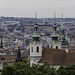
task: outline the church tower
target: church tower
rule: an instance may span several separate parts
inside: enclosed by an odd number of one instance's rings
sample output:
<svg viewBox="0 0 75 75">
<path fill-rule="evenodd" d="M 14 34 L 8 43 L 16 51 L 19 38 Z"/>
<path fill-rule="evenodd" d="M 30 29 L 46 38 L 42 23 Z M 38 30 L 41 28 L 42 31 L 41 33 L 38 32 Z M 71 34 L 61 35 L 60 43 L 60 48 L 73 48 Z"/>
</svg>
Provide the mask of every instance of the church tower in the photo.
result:
<svg viewBox="0 0 75 75">
<path fill-rule="evenodd" d="M 18 47 L 17 56 L 15 60 L 15 62 L 22 62 L 22 59 L 20 51 L 20 47 Z"/>
<path fill-rule="evenodd" d="M 34 30 L 34 34 L 32 36 L 33 40 L 34 41 L 30 43 L 30 64 L 32 67 L 32 64 L 38 64 L 38 61 L 41 59 L 42 55 L 42 45 L 43 45 L 40 41 L 40 39 L 39 41 L 40 35 L 39 36 L 38 31 L 37 18 L 37 14 L 35 12 L 35 19 Z"/>
<path fill-rule="evenodd" d="M 2 50 L 3 46 L 2 35 L 1 36 L 1 43 L 0 47 Z"/>
<path fill-rule="evenodd" d="M 68 45 L 69 47 L 68 41 L 65 36 L 64 28 L 63 21 L 63 14 L 62 16 L 62 20 L 60 30 L 60 35 L 59 39 L 61 43 L 61 48 L 67 52 L 68 54 Z"/>
<path fill-rule="evenodd" d="M 49 47 L 52 48 L 57 49 L 61 49 L 61 43 L 59 41 L 59 33 L 58 35 L 57 31 L 56 18 L 56 13 L 54 13 L 54 23 L 53 28 L 53 32 L 51 36 L 52 40 L 50 43 Z"/>
</svg>

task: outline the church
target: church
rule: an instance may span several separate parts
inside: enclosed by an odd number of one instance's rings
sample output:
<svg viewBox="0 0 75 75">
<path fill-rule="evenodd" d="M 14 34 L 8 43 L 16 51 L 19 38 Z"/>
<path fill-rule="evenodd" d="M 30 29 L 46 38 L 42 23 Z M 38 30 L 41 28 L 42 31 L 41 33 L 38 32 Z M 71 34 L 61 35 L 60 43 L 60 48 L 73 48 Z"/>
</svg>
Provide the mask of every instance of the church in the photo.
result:
<svg viewBox="0 0 75 75">
<path fill-rule="evenodd" d="M 33 40 L 34 41 L 30 43 L 30 57 L 29 55 L 30 62 L 30 66 L 32 66 L 32 64 L 40 65 L 45 63 L 46 62 L 52 66 L 57 67 L 63 65 L 65 66 L 70 65 L 68 66 L 75 64 L 75 51 L 71 51 L 67 48 L 69 48 L 69 44 L 67 38 L 66 39 L 64 30 L 63 19 L 63 14 L 62 17 L 62 22 L 60 28 L 60 34 L 58 34 L 57 30 L 56 19 L 56 15 L 54 12 L 54 18 L 53 31 L 51 35 L 52 41 L 50 41 L 49 46 L 49 48 L 43 48 L 43 43 L 39 40 L 40 36 L 38 32 L 37 18 L 37 14 L 35 14 L 35 19 L 34 30 L 34 34 L 32 36 Z"/>
</svg>

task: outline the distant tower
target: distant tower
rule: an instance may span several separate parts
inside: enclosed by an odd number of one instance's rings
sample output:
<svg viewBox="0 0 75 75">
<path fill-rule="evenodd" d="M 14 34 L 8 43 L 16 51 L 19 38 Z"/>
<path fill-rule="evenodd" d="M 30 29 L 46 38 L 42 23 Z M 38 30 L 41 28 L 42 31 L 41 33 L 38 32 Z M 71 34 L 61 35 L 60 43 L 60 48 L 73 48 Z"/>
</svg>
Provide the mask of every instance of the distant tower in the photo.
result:
<svg viewBox="0 0 75 75">
<path fill-rule="evenodd" d="M 1 35 L 1 46 L 0 44 L 1 50 L 3 48 L 3 44 L 2 37 Z"/>
<path fill-rule="evenodd" d="M 34 41 L 30 43 L 30 64 L 32 67 L 32 64 L 38 64 L 38 61 L 41 59 L 42 55 L 42 45 L 43 45 L 40 41 L 40 39 L 39 41 L 40 35 L 39 36 L 38 31 L 37 18 L 37 14 L 35 12 L 35 19 L 34 30 L 34 34 L 32 36 L 33 40 Z"/>
<path fill-rule="evenodd" d="M 49 47 L 52 48 L 57 49 L 61 49 L 61 43 L 59 41 L 59 33 L 58 35 L 57 31 L 56 18 L 56 13 L 54 13 L 54 23 L 53 28 L 53 32 L 51 36 L 52 40 L 50 43 Z"/>
<path fill-rule="evenodd" d="M 1 28 L 1 37 L 0 35 L 1 41 L 0 47 L 2 50 L 3 46 L 3 37 L 2 33 L 3 35 L 2 30 Z"/>
<path fill-rule="evenodd" d="M 15 60 L 15 62 L 21 62 L 22 60 L 21 54 L 20 51 L 20 47 L 18 47 L 17 56 Z"/>
<path fill-rule="evenodd" d="M 64 30 L 63 19 L 63 14 L 62 17 L 62 21 L 60 29 L 60 35 L 59 39 L 61 43 L 61 48 L 65 50 L 67 53 L 68 51 L 68 45 L 69 47 L 68 41 L 65 36 Z"/>
</svg>

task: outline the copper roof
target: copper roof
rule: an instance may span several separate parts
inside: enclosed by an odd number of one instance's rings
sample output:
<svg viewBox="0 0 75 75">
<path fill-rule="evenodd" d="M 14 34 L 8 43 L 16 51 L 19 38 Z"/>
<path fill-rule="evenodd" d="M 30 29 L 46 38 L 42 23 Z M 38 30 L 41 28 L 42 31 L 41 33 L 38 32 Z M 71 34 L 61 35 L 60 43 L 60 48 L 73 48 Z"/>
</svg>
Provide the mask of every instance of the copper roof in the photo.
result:
<svg viewBox="0 0 75 75">
<path fill-rule="evenodd" d="M 43 50 L 43 54 L 41 60 L 38 62 L 41 63 L 48 62 L 48 64 L 53 65 L 71 65 L 75 64 L 75 51 L 71 52 L 69 50 L 69 53 L 66 53 L 65 50 L 57 49 L 52 49 L 46 48 Z"/>
</svg>

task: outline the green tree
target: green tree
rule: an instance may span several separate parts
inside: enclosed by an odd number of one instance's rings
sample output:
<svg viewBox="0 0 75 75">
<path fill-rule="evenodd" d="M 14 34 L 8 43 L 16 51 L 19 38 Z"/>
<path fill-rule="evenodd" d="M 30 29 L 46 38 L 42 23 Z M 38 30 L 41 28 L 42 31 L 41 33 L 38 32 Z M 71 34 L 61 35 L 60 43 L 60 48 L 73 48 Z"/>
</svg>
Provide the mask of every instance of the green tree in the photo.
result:
<svg viewBox="0 0 75 75">
<path fill-rule="evenodd" d="M 42 65 L 38 65 L 34 64 L 31 66 L 29 65 L 27 60 L 23 60 L 22 62 L 15 62 L 14 64 L 10 65 L 4 64 L 4 66 L 2 70 L 1 71 L 1 75 L 75 75 L 75 65 L 71 66 L 60 66 L 58 70 L 57 70 L 53 67 L 52 67 L 46 62 Z"/>
<path fill-rule="evenodd" d="M 57 71 L 58 75 L 75 75 L 75 66 L 61 66 Z"/>
<path fill-rule="evenodd" d="M 39 71 L 42 72 L 43 75 L 57 75 L 56 70 L 56 69 L 52 67 L 46 62 L 44 64 L 38 67 Z"/>
<path fill-rule="evenodd" d="M 14 66 L 13 66 L 7 65 L 9 66 L 5 66 L 2 70 L 2 71 L 1 75 L 15 75 L 15 70 L 16 70 Z"/>
</svg>

